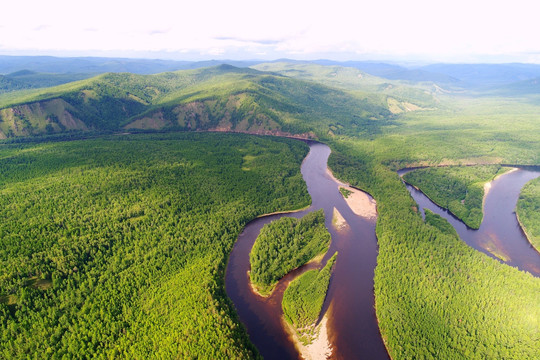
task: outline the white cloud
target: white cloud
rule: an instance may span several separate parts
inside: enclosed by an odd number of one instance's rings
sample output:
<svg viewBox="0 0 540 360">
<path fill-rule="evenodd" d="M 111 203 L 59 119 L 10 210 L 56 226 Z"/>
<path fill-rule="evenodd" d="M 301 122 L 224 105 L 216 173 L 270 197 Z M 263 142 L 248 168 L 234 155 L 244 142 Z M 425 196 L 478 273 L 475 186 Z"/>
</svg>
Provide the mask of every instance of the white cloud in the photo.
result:
<svg viewBox="0 0 540 360">
<path fill-rule="evenodd" d="M 468 58 L 472 55 L 504 55 L 540 52 L 540 43 L 536 38 L 540 31 L 540 23 L 536 19 L 536 2 L 532 0 L 513 0 L 511 6 L 505 1 L 491 0 L 441 2 L 434 0 L 392 0 L 367 2 L 355 1 L 280 0 L 255 2 L 244 0 L 216 1 L 204 0 L 185 2 L 162 0 L 145 1 L 135 0 L 96 0 L 85 3 L 68 0 L 23 0 L 6 2 L 3 6 L 3 14 L 24 14 L 24 21 L 18 16 L 5 16 L 0 31 L 0 47 L 4 51 L 27 50 L 47 52 L 51 50 L 87 52 L 92 56 L 92 51 L 139 52 L 165 51 L 171 54 L 194 53 L 222 56 L 239 52 L 256 55 L 264 53 L 280 56 L 292 55 L 317 57 L 317 54 L 384 54 L 400 56 L 413 55 L 436 58 Z"/>
</svg>

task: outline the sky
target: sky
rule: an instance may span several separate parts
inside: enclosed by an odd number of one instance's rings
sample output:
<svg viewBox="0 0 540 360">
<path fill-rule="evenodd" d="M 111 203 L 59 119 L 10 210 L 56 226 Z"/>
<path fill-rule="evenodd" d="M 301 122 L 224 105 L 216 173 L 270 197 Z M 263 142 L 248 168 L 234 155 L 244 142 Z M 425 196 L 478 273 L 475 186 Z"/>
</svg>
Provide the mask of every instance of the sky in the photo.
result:
<svg viewBox="0 0 540 360">
<path fill-rule="evenodd" d="M 108 56 L 115 57 L 138 57 L 183 60 L 227 59 L 258 59 L 269 60 L 283 58 L 306 60 L 321 59 L 344 60 L 380 60 L 442 62 L 520 62 L 540 63 L 540 25 L 537 0 L 452 0 L 374 0 L 368 1 L 268 0 L 193 0 L 189 1 L 155 0 L 96 0 L 88 1 L 66 0 L 19 0 L 3 2 L 0 26 L 0 55 Z"/>
</svg>

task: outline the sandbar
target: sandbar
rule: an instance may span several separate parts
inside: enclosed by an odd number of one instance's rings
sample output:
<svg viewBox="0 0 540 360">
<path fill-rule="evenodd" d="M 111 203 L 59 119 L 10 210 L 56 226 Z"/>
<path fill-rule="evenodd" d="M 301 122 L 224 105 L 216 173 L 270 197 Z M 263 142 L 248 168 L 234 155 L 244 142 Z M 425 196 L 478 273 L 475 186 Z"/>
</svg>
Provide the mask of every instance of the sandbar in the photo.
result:
<svg viewBox="0 0 540 360">
<path fill-rule="evenodd" d="M 299 339 L 295 329 L 283 319 L 281 320 L 285 323 L 285 327 L 290 335 L 297 349 L 304 360 L 327 360 L 332 354 L 332 348 L 329 341 L 328 328 L 327 324 L 328 320 L 327 315 L 325 315 L 317 327 L 315 331 L 317 335 L 310 344 L 304 345 Z"/>
<path fill-rule="evenodd" d="M 345 200 L 353 212 L 357 215 L 365 218 L 372 219 L 376 219 L 377 214 L 376 203 L 374 199 L 366 193 L 362 191 L 349 186 L 340 186 L 340 188 L 343 188 L 350 192 Z"/>
<path fill-rule="evenodd" d="M 333 212 L 332 225 L 338 230 L 342 230 L 348 227 L 348 223 L 347 222 L 340 212 L 334 207 Z"/>
</svg>

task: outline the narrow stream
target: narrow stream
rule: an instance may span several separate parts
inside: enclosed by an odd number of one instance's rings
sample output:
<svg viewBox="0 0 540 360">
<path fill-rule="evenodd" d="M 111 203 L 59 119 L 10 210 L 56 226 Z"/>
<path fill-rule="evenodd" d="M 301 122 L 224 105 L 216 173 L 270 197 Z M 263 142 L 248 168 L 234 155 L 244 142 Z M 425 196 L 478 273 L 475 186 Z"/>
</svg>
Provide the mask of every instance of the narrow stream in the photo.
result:
<svg viewBox="0 0 540 360">
<path fill-rule="evenodd" d="M 310 150 L 301 167 L 301 171 L 313 203 L 309 209 L 296 213 L 272 215 L 256 219 L 249 223 L 240 235 L 232 251 L 226 271 L 226 290 L 229 297 L 233 302 L 242 322 L 246 327 L 251 340 L 265 359 L 300 359 L 299 355 L 281 322 L 282 314 L 281 303 L 283 292 L 290 281 L 300 273 L 307 270 L 305 266 L 296 270 L 281 280 L 271 297 L 263 298 L 255 294 L 251 289 L 247 273 L 250 268 L 249 261 L 249 253 L 263 225 L 284 216 L 299 218 L 312 211 L 324 209 L 326 220 L 326 225 L 332 236 L 331 248 L 322 260 L 323 265 L 335 251 L 339 251 L 323 309 L 329 315 L 328 330 L 332 351 L 331 359 L 389 359 L 379 332 L 374 306 L 373 280 L 378 250 L 375 232 L 375 219 L 366 219 L 353 213 L 339 192 L 338 188 L 339 184 L 327 174 L 327 162 L 331 149 L 323 143 L 309 142 Z M 336 230 L 332 224 L 333 210 L 335 206 L 349 224 L 348 228 Z"/>
<path fill-rule="evenodd" d="M 540 171 L 528 169 L 520 169 L 503 175 L 493 181 L 484 203 L 484 217 L 481 225 L 478 230 L 471 229 L 447 210 L 440 207 L 434 203 L 420 191 L 410 185 L 406 184 L 408 190 L 421 209 L 422 215 L 425 216 L 424 208 L 427 208 L 448 220 L 456 230 L 463 241 L 473 248 L 509 265 L 530 273 L 536 277 L 540 277 L 540 255 L 528 241 L 515 215 L 516 204 L 521 190 L 526 183 L 540 175 Z M 401 176 L 414 169 L 404 169 L 397 172 Z"/>
</svg>

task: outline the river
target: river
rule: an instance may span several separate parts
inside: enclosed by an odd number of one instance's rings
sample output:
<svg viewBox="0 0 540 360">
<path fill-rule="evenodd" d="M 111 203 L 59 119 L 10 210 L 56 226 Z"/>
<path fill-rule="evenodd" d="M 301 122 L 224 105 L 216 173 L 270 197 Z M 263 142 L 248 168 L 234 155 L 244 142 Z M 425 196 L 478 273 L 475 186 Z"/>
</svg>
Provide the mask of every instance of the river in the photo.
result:
<svg viewBox="0 0 540 360">
<path fill-rule="evenodd" d="M 440 207 L 434 203 L 421 192 L 410 185 L 406 184 L 407 188 L 420 208 L 423 216 L 425 216 L 425 207 L 445 218 L 456 230 L 463 241 L 473 248 L 509 265 L 530 273 L 536 277 L 540 277 L 540 255 L 528 241 L 515 215 L 515 208 L 522 187 L 529 181 L 540 176 L 540 170 L 520 168 L 516 171 L 507 173 L 494 180 L 484 202 L 484 217 L 481 225 L 478 230 L 471 229 L 447 210 Z M 401 176 L 414 169 L 404 169 L 397 172 Z"/>
<path fill-rule="evenodd" d="M 247 272 L 250 268 L 249 261 L 249 253 L 263 225 L 284 216 L 299 218 L 310 212 L 323 208 L 326 218 L 326 225 L 332 237 L 330 248 L 322 261 L 323 265 L 335 251 L 339 252 L 330 283 L 323 310 L 327 312 L 329 340 L 332 348 L 331 359 L 389 359 L 380 334 L 374 308 L 374 272 L 378 252 L 377 241 L 375 234 L 375 219 L 367 219 L 353 213 L 338 190 L 339 183 L 327 173 L 327 161 L 331 151 L 327 145 L 315 142 L 308 142 L 311 149 L 300 168 L 312 200 L 312 205 L 306 210 L 294 213 L 271 215 L 255 219 L 248 224 L 239 236 L 230 256 L 225 278 L 227 295 L 233 302 L 241 321 L 247 329 L 250 339 L 265 359 L 300 359 L 299 355 L 281 322 L 282 313 L 281 304 L 283 294 L 288 282 L 308 268 L 304 267 L 296 270 L 282 279 L 270 297 L 263 298 L 255 294 L 251 289 Z M 332 224 L 333 211 L 334 207 L 341 213 L 349 226 L 338 231 Z"/>
</svg>

